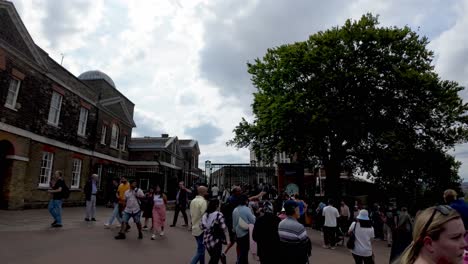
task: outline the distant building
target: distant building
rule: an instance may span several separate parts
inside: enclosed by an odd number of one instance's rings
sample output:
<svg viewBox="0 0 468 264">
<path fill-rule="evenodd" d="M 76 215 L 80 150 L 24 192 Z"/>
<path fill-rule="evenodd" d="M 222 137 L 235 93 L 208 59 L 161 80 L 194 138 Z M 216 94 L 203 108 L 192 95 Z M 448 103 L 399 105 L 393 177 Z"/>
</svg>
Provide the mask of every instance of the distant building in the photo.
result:
<svg viewBox="0 0 468 264">
<path fill-rule="evenodd" d="M 182 180 L 190 181 L 200 173 L 198 166 L 199 148 L 196 140 L 183 140 L 181 145 L 176 137 L 146 138 L 131 138 L 132 130 L 136 125 L 133 119 L 135 105 L 119 91 L 111 78 L 101 71 L 87 71 L 76 77 L 48 56 L 46 52 L 35 44 L 25 27 L 12 3 L 0 0 L 0 191 L 0 208 L 26 208 L 44 206 L 49 200 L 48 189 L 55 170 L 63 170 L 65 183 L 71 188 L 70 198 L 66 200 L 65 204 L 81 204 L 84 199 L 82 189 L 89 176 L 93 173 L 99 174 L 99 199 L 104 202 L 110 194 L 108 190 L 113 179 L 122 176 L 137 179 L 141 187 L 146 189 L 153 183 L 159 183 L 168 193 L 169 198 L 174 198 L 177 181 Z"/>
</svg>

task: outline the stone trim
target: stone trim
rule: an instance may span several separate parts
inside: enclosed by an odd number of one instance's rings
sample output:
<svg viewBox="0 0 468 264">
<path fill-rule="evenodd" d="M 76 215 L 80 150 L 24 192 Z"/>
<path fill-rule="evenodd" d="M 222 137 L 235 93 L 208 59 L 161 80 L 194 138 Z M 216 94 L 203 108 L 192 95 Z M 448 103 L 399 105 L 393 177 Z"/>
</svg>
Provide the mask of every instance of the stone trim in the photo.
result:
<svg viewBox="0 0 468 264">
<path fill-rule="evenodd" d="M 7 159 L 22 161 L 29 162 L 29 158 L 21 156 L 15 155 L 7 155 L 6 158 Z"/>
</svg>

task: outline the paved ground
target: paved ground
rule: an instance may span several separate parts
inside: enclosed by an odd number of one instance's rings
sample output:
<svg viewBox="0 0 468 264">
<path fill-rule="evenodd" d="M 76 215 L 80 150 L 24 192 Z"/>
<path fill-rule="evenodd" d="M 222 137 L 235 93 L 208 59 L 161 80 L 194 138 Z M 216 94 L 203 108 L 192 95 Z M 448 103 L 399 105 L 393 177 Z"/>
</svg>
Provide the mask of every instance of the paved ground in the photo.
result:
<svg viewBox="0 0 468 264">
<path fill-rule="evenodd" d="M 88 264 L 101 263 L 123 264 L 134 263 L 189 263 L 196 249 L 195 242 L 189 231 L 181 227 L 167 228 L 166 236 L 153 241 L 150 240 L 150 234 L 145 231 L 143 240 L 138 240 L 136 231 L 133 227 L 125 241 L 117 241 L 112 237 L 117 233 L 117 229 L 108 230 L 103 228 L 103 224 L 112 211 L 107 208 L 98 208 L 97 222 L 89 223 L 83 221 L 84 208 L 65 208 L 63 213 L 64 225 L 63 229 L 53 229 L 48 227 L 52 220 L 47 211 L 43 209 L 19 211 L 0 211 L 0 255 L 1 263 L 8 264 L 63 263 L 67 264 L 84 263 Z M 350 254 L 346 248 L 340 247 L 333 251 L 321 248 L 321 232 L 309 229 L 309 235 L 313 243 L 311 263 L 333 264 L 338 263 L 354 263 Z M 376 258 L 376 263 L 388 263 L 389 251 L 384 242 L 378 241 L 374 243 Z M 228 256 L 228 263 L 235 263 L 235 250 L 231 250 Z M 173 211 L 168 211 L 168 219 L 172 219 Z M 249 263 L 258 263 L 252 259 Z M 183 221 L 180 216 L 179 225 Z"/>
</svg>

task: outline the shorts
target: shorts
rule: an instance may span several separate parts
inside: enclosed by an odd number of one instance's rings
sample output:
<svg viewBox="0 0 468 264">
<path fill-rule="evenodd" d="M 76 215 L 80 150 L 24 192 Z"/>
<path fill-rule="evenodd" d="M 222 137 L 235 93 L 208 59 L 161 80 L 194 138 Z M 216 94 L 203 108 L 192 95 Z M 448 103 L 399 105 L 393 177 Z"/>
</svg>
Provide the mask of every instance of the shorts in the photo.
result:
<svg viewBox="0 0 468 264">
<path fill-rule="evenodd" d="M 133 219 L 134 223 L 139 224 L 140 222 L 141 215 L 141 211 L 139 211 L 135 213 L 129 213 L 124 211 L 122 220 L 124 223 L 128 223 L 131 217 Z"/>
</svg>

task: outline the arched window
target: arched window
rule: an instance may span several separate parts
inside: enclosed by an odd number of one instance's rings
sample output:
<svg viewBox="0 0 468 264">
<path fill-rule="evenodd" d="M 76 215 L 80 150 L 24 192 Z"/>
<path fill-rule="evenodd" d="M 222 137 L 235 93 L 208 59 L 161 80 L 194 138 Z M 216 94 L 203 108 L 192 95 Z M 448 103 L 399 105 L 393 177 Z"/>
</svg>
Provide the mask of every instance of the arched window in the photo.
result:
<svg viewBox="0 0 468 264">
<path fill-rule="evenodd" d="M 111 143 L 111 147 L 116 148 L 118 148 L 119 132 L 119 127 L 115 124 L 112 125 Z"/>
</svg>

